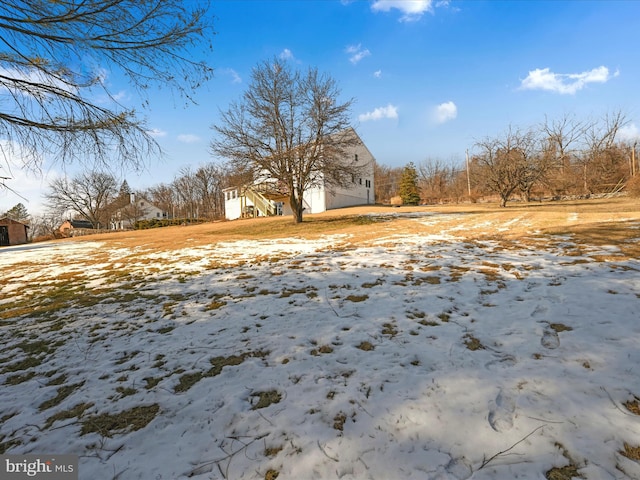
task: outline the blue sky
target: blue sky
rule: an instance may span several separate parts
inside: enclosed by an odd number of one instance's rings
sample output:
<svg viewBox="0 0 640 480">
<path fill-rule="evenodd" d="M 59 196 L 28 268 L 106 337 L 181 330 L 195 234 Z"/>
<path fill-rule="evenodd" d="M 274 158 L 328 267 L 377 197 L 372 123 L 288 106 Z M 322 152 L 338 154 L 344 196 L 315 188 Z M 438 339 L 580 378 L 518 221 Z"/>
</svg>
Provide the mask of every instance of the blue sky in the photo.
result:
<svg viewBox="0 0 640 480">
<path fill-rule="evenodd" d="M 466 148 L 471 150 L 476 140 L 502 133 L 509 125 L 525 127 L 569 113 L 581 118 L 598 117 L 615 110 L 622 110 L 630 121 L 624 135 L 637 135 L 640 127 L 640 59 L 637 22 L 640 17 L 640 1 L 500 1 L 288 0 L 272 1 L 248 0 L 224 0 L 211 2 L 216 19 L 210 64 L 215 70 L 215 78 L 195 94 L 198 105 L 184 108 L 184 103 L 163 91 L 151 92 L 149 109 L 142 111 L 167 155 L 166 160 L 150 159 L 148 172 L 126 174 L 127 182 L 136 189 L 172 181 L 182 167 L 196 167 L 213 160 L 208 148 L 219 113 L 242 96 L 250 81 L 251 70 L 260 62 L 278 56 L 286 57 L 301 71 L 313 66 L 337 79 L 344 99 L 354 98 L 353 125 L 379 163 L 396 167 L 430 158 L 462 163 Z M 126 106 L 138 106 L 134 91 L 114 75 L 110 80 L 114 91 L 121 92 Z M 22 200 L 0 193 L 0 211 Z"/>
</svg>

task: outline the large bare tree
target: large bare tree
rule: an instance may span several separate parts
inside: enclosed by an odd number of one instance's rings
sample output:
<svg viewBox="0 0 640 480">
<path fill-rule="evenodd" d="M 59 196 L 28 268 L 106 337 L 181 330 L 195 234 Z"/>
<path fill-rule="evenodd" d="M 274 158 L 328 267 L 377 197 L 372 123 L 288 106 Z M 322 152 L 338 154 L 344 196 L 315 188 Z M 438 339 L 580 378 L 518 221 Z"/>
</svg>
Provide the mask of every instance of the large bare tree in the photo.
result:
<svg viewBox="0 0 640 480">
<path fill-rule="evenodd" d="M 621 109 L 610 113 L 606 113 L 600 120 L 592 122 L 586 130 L 583 150 L 577 162 L 581 168 L 584 194 L 590 194 L 605 190 L 609 187 L 615 187 L 615 183 L 622 183 L 624 176 L 619 167 L 626 159 L 618 143 L 618 136 L 620 129 L 627 125 L 629 121 Z"/>
<path fill-rule="evenodd" d="M 71 210 L 92 223 L 95 228 L 106 226 L 110 219 L 110 207 L 118 192 L 117 180 L 109 173 L 94 171 L 85 171 L 75 176 L 70 180 L 65 177 L 54 179 L 49 185 L 49 190 L 46 194 L 47 206 L 51 212 L 63 212 Z"/>
<path fill-rule="evenodd" d="M 475 173 L 488 190 L 500 195 L 502 207 L 505 207 L 512 194 L 518 189 L 523 187 L 524 182 L 529 182 L 531 174 L 535 169 L 534 157 L 535 153 L 535 137 L 532 130 L 521 130 L 510 126 L 504 134 L 494 138 L 487 138 L 476 143 L 478 154 L 474 156 L 473 161 L 475 167 Z"/>
<path fill-rule="evenodd" d="M 54 1 L 4 0 L 0 4 L 0 133 L 3 176 L 11 171 L 10 155 L 20 156 L 22 164 L 16 167 L 38 172 L 43 156 L 66 165 L 76 163 L 103 170 L 114 165 L 139 168 L 145 164 L 147 155 L 159 152 L 159 148 L 136 111 L 119 104 L 110 86 L 111 74 L 123 74 L 140 95 L 152 85 L 170 88 L 190 100 L 192 91 L 211 76 L 212 71 L 195 50 L 196 46 L 210 47 L 212 21 L 208 14 L 207 0 L 58 0 Z"/>
<path fill-rule="evenodd" d="M 334 79 L 312 67 L 305 72 L 294 71 L 287 62 L 276 58 L 259 64 L 252 71 L 251 82 L 241 100 L 233 103 L 227 111 L 221 113 L 221 121 L 212 127 L 217 134 L 211 144 L 211 152 L 226 159 L 234 171 L 249 173 L 255 183 L 271 179 L 277 180 L 288 196 L 296 224 L 303 221 L 304 206 L 303 192 L 312 187 L 322 185 L 329 188 L 350 185 L 354 176 L 360 175 L 363 166 L 354 158 L 346 158 L 346 150 L 358 140 L 350 126 L 350 110 L 353 100 L 341 101 L 339 89 Z"/>
</svg>

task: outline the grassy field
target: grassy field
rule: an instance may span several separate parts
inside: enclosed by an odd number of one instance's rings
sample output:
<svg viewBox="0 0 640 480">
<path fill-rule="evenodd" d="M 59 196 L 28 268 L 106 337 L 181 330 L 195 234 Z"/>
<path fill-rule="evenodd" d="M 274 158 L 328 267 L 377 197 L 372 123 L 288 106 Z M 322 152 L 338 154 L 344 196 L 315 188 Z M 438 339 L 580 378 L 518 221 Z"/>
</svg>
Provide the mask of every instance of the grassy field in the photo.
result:
<svg viewBox="0 0 640 480">
<path fill-rule="evenodd" d="M 364 245 L 373 240 L 398 234 L 436 234 L 443 230 L 455 228 L 456 236 L 463 239 L 485 239 L 508 240 L 527 238 L 543 238 L 548 235 L 572 235 L 578 243 L 617 243 L 631 257 L 640 257 L 637 242 L 632 241 L 637 235 L 637 231 L 629 226 L 640 219 L 640 200 L 627 198 L 616 198 L 545 203 L 511 204 L 504 209 L 494 204 L 464 204 L 406 207 L 367 206 L 328 211 L 322 214 L 305 216 L 303 224 L 293 224 L 291 217 L 275 217 L 251 219 L 121 233 L 95 235 L 67 241 L 107 240 L 119 246 L 149 249 L 168 250 L 243 239 L 272 239 L 290 237 L 313 239 L 323 235 L 343 234 L 349 236 L 348 242 L 358 245 Z M 452 219 L 439 222 L 432 226 L 410 222 L 412 214 L 450 214 Z M 498 232 L 495 228 L 496 224 L 503 225 Z"/>
<path fill-rule="evenodd" d="M 535 204 L 399 207 L 368 206 L 310 215 L 297 225 L 285 216 L 89 236 L 0 249 L 0 453 L 72 453 L 80 455 L 80 478 L 368 478 L 487 479 L 500 478 L 640 478 L 640 390 L 637 311 L 640 299 L 640 209 L 637 200 L 620 198 Z"/>
</svg>

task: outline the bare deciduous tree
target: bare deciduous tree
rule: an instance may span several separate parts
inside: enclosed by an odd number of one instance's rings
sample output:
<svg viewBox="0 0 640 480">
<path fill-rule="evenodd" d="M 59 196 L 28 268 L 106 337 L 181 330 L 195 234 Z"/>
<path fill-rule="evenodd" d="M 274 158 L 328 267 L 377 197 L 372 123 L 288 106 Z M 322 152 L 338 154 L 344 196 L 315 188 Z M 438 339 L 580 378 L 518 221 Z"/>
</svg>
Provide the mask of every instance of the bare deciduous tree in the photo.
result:
<svg viewBox="0 0 640 480">
<path fill-rule="evenodd" d="M 534 154 L 534 136 L 532 130 L 521 131 L 510 126 L 504 135 L 494 138 L 488 138 L 477 143 L 476 148 L 480 151 L 473 159 L 477 166 L 476 173 L 489 190 L 500 195 L 502 207 L 505 207 L 512 194 L 526 182 L 532 170 L 531 160 Z"/>
<path fill-rule="evenodd" d="M 618 172 L 619 164 L 624 161 L 624 155 L 615 143 L 620 129 L 626 125 L 628 121 L 624 113 L 619 110 L 604 115 L 600 121 L 592 122 L 585 131 L 584 148 L 578 159 L 578 163 L 581 167 L 583 188 L 584 194 L 591 194 L 605 187 L 616 178 L 620 176 Z"/>
<path fill-rule="evenodd" d="M 303 196 L 306 189 L 323 184 L 328 187 L 347 186 L 354 176 L 359 176 L 363 168 L 353 159 L 346 159 L 346 149 L 354 144 L 357 140 L 350 129 L 349 111 L 353 100 L 340 101 L 340 92 L 334 79 L 311 68 L 305 73 L 292 70 L 286 62 L 277 58 L 263 62 L 253 69 L 251 82 L 241 101 L 233 103 L 227 111 L 221 113 L 221 122 L 213 127 L 218 136 L 211 143 L 211 152 L 226 159 L 233 169 L 242 172 L 250 172 L 254 182 L 259 183 L 271 179 L 276 179 L 287 192 L 296 223 L 302 222 L 304 209 Z"/>
<path fill-rule="evenodd" d="M 377 202 L 384 203 L 389 203 L 393 197 L 398 196 L 403 168 L 399 167 L 393 168 L 376 162 L 374 166 L 375 188 L 375 197 Z"/>
<path fill-rule="evenodd" d="M 118 191 L 117 180 L 109 173 L 92 171 L 78 174 L 70 180 L 65 177 L 54 179 L 49 185 L 49 190 L 45 195 L 49 209 L 53 212 L 62 212 L 71 210 L 92 223 L 94 227 L 106 226 L 111 218 L 109 208 Z"/>
<path fill-rule="evenodd" d="M 112 165 L 142 167 L 149 152 L 159 152 L 159 148 L 134 110 L 120 105 L 108 85 L 108 72 L 123 73 L 140 94 L 152 85 L 168 86 L 189 99 L 192 91 L 211 75 L 212 70 L 189 50 L 199 42 L 210 38 L 212 21 L 207 16 L 208 6 L 201 1 L 159 0 L 65 0 L 49 1 L 3 0 L 0 4 L 0 136 L 4 141 L 5 166 L 10 170 L 9 156 L 17 148 L 24 163 L 19 167 L 37 172 L 41 166 L 43 153 L 63 164 L 97 162 L 91 168 L 105 170 Z M 106 96 L 108 102 L 104 103 L 98 98 Z"/>
<path fill-rule="evenodd" d="M 198 168 L 194 174 L 194 178 L 197 192 L 202 211 L 202 216 L 209 219 L 214 219 L 224 217 L 224 200 L 223 189 L 226 185 L 226 174 L 223 167 L 214 163 L 209 163 Z"/>
<path fill-rule="evenodd" d="M 148 189 L 145 193 L 153 204 L 167 213 L 173 219 L 176 215 L 176 209 L 178 206 L 177 194 L 172 185 L 162 183 Z"/>
</svg>

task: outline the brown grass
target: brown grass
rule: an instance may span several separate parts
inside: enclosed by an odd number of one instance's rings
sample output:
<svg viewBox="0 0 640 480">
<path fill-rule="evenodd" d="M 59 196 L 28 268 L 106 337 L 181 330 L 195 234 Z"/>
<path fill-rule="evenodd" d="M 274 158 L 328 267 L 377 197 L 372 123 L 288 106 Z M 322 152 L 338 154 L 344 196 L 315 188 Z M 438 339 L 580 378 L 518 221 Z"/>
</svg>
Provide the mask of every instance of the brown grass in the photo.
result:
<svg viewBox="0 0 640 480">
<path fill-rule="evenodd" d="M 543 235 L 573 235 L 577 243 L 604 244 L 625 244 L 625 254 L 640 253 L 640 242 L 634 242 L 640 235 L 636 227 L 640 224 L 640 207 L 638 199 L 622 198 L 538 203 L 511 203 L 505 209 L 493 204 L 463 204 L 408 207 L 366 206 L 333 210 L 319 214 L 305 216 L 302 224 L 294 224 L 291 217 L 272 217 L 218 222 L 189 226 L 164 227 L 160 236 L 155 230 L 103 234 L 62 240 L 57 242 L 77 242 L 101 240 L 123 247 L 137 247 L 138 254 L 146 250 L 163 251 L 208 245 L 217 242 L 244 239 L 270 239 L 292 237 L 314 239 L 327 234 L 348 234 L 348 245 L 361 245 L 400 233 L 431 234 L 454 227 L 456 236 L 470 240 L 493 239 L 503 240 L 536 237 Z M 452 216 L 430 225 L 398 214 L 416 214 L 421 212 L 447 214 Z M 495 225 L 501 226 L 498 234 Z"/>
<path fill-rule="evenodd" d="M 630 445 L 625 442 L 624 445 L 624 450 L 621 450 L 620 453 L 631 460 L 640 461 L 640 446 L 635 446 L 635 447 Z"/>
</svg>

